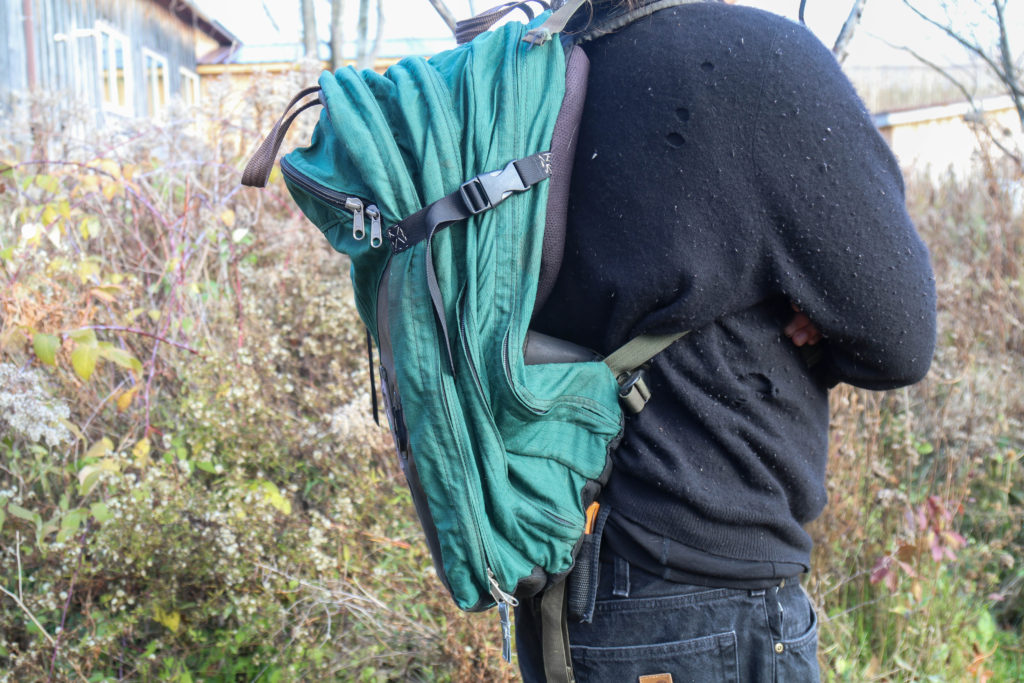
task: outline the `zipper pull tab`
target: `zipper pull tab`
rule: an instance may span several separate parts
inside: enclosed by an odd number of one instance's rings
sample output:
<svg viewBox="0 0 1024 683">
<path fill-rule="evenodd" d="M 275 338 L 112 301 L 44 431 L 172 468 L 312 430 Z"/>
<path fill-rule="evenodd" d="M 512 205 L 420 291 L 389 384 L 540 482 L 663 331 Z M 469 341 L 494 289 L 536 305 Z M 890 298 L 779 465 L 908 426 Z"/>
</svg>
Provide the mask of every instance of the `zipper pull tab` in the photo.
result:
<svg viewBox="0 0 1024 683">
<path fill-rule="evenodd" d="M 349 197 L 345 204 L 345 208 L 353 212 L 353 238 L 356 240 L 362 240 L 365 236 L 365 227 L 363 211 L 363 204 L 361 200 L 354 197 Z"/>
<path fill-rule="evenodd" d="M 383 240 L 380 211 L 376 205 L 370 204 L 366 209 L 366 214 L 370 217 L 371 221 L 370 245 L 374 248 L 381 246 Z"/>
<path fill-rule="evenodd" d="M 514 607 L 518 605 L 518 601 L 514 596 L 502 591 L 492 570 L 487 568 L 490 592 L 496 602 L 502 631 L 502 657 L 507 663 L 511 663 L 512 647 L 511 621 L 509 607 Z"/>
</svg>

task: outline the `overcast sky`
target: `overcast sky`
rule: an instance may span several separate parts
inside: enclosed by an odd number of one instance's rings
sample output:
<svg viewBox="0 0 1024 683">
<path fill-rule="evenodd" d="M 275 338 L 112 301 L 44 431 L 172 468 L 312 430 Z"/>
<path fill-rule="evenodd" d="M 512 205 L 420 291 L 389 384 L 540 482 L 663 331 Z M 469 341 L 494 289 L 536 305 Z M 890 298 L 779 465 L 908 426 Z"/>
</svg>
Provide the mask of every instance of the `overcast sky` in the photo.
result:
<svg viewBox="0 0 1024 683">
<path fill-rule="evenodd" d="M 960 51 L 935 30 L 909 12 L 900 0 L 868 0 L 861 25 L 852 43 L 848 66 L 916 62 L 904 52 L 888 47 L 885 43 L 908 44 L 937 62 L 962 61 Z M 294 0 L 199 0 L 198 4 L 244 42 L 250 45 L 300 41 L 300 4 Z M 447 27 L 427 0 L 382 0 L 384 4 L 384 38 L 427 37 L 451 37 Z M 854 0 L 808 0 L 805 14 L 808 26 L 827 45 L 831 47 Z M 739 0 L 740 4 L 750 5 L 796 19 L 800 0 Z M 502 0 L 445 0 L 459 20 L 500 3 Z M 326 41 L 329 19 L 329 0 L 316 0 L 317 19 L 322 38 Z M 354 36 L 359 0 L 345 0 L 346 36 Z M 924 4 L 934 0 L 920 0 Z"/>
</svg>

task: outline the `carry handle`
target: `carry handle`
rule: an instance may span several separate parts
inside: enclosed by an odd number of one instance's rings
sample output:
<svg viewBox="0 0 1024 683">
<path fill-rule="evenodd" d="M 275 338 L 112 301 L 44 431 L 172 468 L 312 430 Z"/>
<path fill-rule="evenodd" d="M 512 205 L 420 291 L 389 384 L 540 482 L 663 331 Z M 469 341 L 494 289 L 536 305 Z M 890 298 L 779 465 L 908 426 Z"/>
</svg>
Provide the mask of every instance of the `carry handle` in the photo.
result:
<svg viewBox="0 0 1024 683">
<path fill-rule="evenodd" d="M 456 22 L 455 37 L 459 45 L 469 42 L 479 35 L 487 31 L 498 21 L 517 9 L 521 10 L 527 17 L 527 21 L 532 21 L 535 15 L 529 5 L 531 1 L 541 5 L 545 11 L 551 8 L 549 3 L 544 0 L 529 0 L 517 1 L 513 0 L 485 11 L 474 17 Z"/>
<path fill-rule="evenodd" d="M 243 172 L 241 183 L 246 186 L 262 188 L 266 186 L 279 150 L 290 125 L 300 113 L 318 104 L 323 104 L 322 97 L 318 96 L 315 100 L 309 100 L 289 115 L 292 108 L 301 100 L 310 95 L 321 91 L 320 86 L 313 86 L 302 90 L 290 101 L 281 117 L 277 122 L 250 159 Z"/>
</svg>

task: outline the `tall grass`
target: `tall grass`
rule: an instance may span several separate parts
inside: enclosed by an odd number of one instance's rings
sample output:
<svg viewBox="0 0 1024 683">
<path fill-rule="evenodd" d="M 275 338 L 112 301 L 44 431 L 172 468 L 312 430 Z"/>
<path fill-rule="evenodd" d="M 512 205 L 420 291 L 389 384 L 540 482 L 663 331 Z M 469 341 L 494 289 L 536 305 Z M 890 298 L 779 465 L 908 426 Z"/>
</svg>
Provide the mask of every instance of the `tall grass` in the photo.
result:
<svg viewBox="0 0 1024 683">
<path fill-rule="evenodd" d="M 346 264 L 297 213 L 278 179 L 263 193 L 239 188 L 239 158 L 291 94 L 288 83 L 238 99 L 214 96 L 197 122 L 188 111 L 171 121 L 92 132 L 82 116 L 33 118 L 20 108 L 0 144 L 0 603 L 0 681 L 197 680 L 513 680 L 517 674 L 500 661 L 500 631 L 493 615 L 463 615 L 452 607 L 432 569 L 385 431 L 372 423 L 363 334 L 352 305 Z M 1024 677 L 1021 634 L 1024 539 L 1022 452 L 1024 337 L 1021 277 L 1024 223 L 997 183 L 911 187 L 912 213 L 933 253 L 940 293 L 940 346 L 931 375 L 917 387 L 880 395 L 841 387 L 834 392 L 829 508 L 812 529 L 818 545 L 808 586 L 822 613 L 821 658 L 827 680 L 1016 680 Z M 251 121 L 258 104 L 265 109 L 252 129 L 238 124 L 242 112 Z"/>
<path fill-rule="evenodd" d="M 939 344 L 930 375 L 914 387 L 878 395 L 841 386 L 834 392 L 829 479 L 830 505 L 812 529 L 817 542 L 810 587 L 822 610 L 822 658 L 830 680 L 1020 680 L 1024 675 L 1024 651 L 1020 640 L 1024 601 L 1022 593 L 1024 534 L 1024 393 L 1019 382 L 1024 373 L 1024 300 L 1021 275 L 1024 262 L 1024 218 L 1013 209 L 1012 195 L 991 182 L 949 183 L 938 187 L 912 182 L 909 192 L 911 213 L 932 254 L 939 296 Z"/>
</svg>

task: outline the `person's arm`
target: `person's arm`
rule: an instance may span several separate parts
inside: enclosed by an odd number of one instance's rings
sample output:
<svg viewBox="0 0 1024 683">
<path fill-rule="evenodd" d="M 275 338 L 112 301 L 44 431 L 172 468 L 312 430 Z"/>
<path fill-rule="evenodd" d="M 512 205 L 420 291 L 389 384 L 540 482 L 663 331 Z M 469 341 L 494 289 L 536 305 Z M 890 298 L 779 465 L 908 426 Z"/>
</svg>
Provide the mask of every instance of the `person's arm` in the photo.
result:
<svg viewBox="0 0 1024 683">
<path fill-rule="evenodd" d="M 797 307 L 806 320 L 797 315 L 790 339 L 797 344 L 798 327 L 811 336 L 807 323 L 820 332 L 822 357 L 819 366 L 830 382 L 841 381 L 871 389 L 887 389 L 916 382 L 924 376 L 931 362 L 935 339 L 935 287 L 927 249 L 918 237 L 906 211 L 903 181 L 896 161 L 829 51 L 804 28 L 794 24 L 781 27 L 770 51 L 760 98 L 755 150 L 757 182 L 768 210 L 768 248 L 771 252 L 773 285 Z"/>
</svg>

